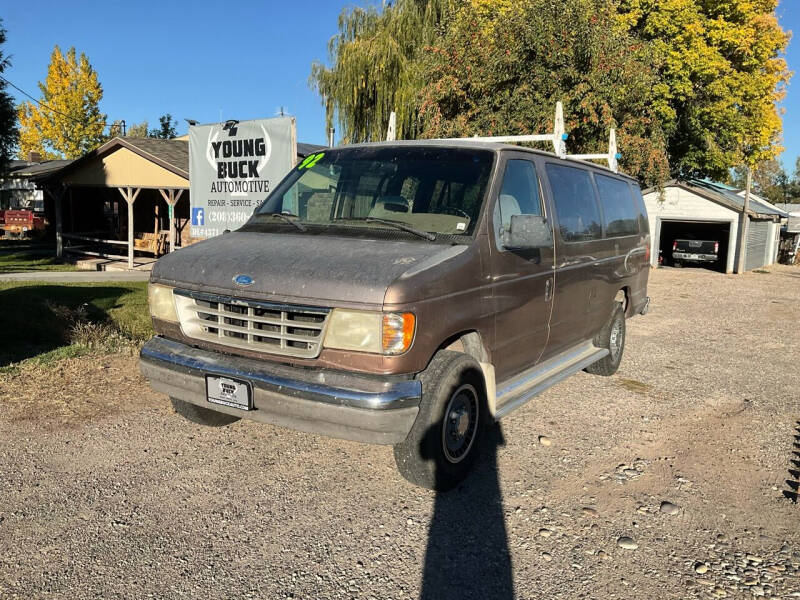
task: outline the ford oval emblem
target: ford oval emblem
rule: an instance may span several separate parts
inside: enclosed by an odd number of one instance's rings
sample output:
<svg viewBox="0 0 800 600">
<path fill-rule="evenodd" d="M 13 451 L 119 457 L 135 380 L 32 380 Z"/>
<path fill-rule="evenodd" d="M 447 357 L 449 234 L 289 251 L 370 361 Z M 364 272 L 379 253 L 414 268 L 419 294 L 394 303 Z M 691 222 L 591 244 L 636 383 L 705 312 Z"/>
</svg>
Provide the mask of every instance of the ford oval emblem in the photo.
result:
<svg viewBox="0 0 800 600">
<path fill-rule="evenodd" d="M 233 279 L 234 283 L 240 286 L 244 287 L 252 285 L 254 281 L 250 276 L 242 274 L 236 275 Z"/>
</svg>

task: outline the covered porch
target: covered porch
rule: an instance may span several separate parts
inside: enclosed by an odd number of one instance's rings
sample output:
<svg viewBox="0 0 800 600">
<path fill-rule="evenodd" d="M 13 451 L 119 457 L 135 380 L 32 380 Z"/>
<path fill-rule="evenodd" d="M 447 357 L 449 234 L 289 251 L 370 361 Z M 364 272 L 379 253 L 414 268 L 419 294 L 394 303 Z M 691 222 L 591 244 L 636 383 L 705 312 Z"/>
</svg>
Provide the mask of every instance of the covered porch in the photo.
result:
<svg viewBox="0 0 800 600">
<path fill-rule="evenodd" d="M 186 140 L 170 140 L 127 138 L 115 138 L 59 171 L 42 183 L 45 194 L 48 221 L 54 223 L 57 257 L 92 257 L 114 261 L 126 261 L 129 269 L 145 264 L 192 241 L 189 235 L 190 204 L 189 199 L 188 147 Z"/>
</svg>

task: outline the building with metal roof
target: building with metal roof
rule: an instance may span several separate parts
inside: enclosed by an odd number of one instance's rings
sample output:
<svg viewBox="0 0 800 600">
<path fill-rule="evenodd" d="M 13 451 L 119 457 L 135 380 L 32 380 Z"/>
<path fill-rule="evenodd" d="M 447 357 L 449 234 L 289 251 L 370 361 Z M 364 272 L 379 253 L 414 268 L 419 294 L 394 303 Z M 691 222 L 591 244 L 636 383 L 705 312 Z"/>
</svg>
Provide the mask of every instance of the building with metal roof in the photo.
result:
<svg viewBox="0 0 800 600">
<path fill-rule="evenodd" d="M 27 160 L 11 160 L 4 174 L 0 174 L 0 210 L 29 210 L 40 212 L 44 210 L 44 200 L 43 191 L 37 185 L 33 178 L 59 169 L 72 161 L 57 160 L 40 162 Z"/>
<path fill-rule="evenodd" d="M 783 228 L 785 233 L 794 234 L 800 233 L 800 203 L 776 203 L 775 207 L 785 212 L 789 215 Z"/>
<path fill-rule="evenodd" d="M 716 266 L 721 272 L 732 273 L 736 271 L 740 254 L 744 253 L 744 270 L 751 270 L 773 264 L 776 260 L 780 236 L 781 221 L 789 217 L 787 213 L 764 199 L 751 193 L 746 212 L 744 192 L 730 186 L 706 180 L 673 180 L 664 184 L 662 189 L 648 189 L 643 192 L 650 223 L 652 265 L 669 264 L 674 239 L 684 238 L 713 240 L 719 242 L 719 262 Z M 739 243 L 739 227 L 745 226 L 744 244 Z"/>
</svg>

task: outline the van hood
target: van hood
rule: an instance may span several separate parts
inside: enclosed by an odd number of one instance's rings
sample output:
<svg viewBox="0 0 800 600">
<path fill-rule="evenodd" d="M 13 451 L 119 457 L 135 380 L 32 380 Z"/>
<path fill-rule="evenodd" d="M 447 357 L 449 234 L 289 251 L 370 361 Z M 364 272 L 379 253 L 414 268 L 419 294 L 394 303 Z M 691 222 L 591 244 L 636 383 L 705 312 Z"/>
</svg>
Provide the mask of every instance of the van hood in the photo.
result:
<svg viewBox="0 0 800 600">
<path fill-rule="evenodd" d="M 436 243 L 361 239 L 339 237 L 249 232 L 232 232 L 186 247 L 163 257 L 155 263 L 150 280 L 189 290 L 228 294 L 233 291 L 240 296 L 255 299 L 317 305 L 382 305 L 388 285 L 407 272 L 424 270 L 463 250 L 466 246 L 444 246 Z M 239 274 L 252 278 L 252 283 L 246 286 L 237 285 L 234 280 Z"/>
</svg>

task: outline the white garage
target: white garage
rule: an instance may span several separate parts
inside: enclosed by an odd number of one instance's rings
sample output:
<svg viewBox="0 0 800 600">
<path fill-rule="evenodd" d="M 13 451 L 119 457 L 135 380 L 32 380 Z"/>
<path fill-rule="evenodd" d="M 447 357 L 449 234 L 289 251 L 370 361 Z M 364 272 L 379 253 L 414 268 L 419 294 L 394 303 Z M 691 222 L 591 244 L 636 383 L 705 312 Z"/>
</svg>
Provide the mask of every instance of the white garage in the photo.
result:
<svg viewBox="0 0 800 600">
<path fill-rule="evenodd" d="M 673 242 L 676 238 L 685 237 L 718 241 L 720 261 L 715 266 L 720 272 L 733 273 L 738 263 L 738 251 L 737 246 L 740 222 L 744 199 L 739 190 L 722 184 L 696 180 L 683 181 L 673 180 L 665 184 L 662 190 L 650 189 L 643 192 L 649 218 L 651 239 L 651 265 L 659 266 L 659 256 L 668 264 Z M 745 270 L 760 268 L 774 263 L 777 257 L 781 218 L 785 218 L 786 213 L 757 196 L 751 194 L 747 219 L 745 254 Z"/>
</svg>

